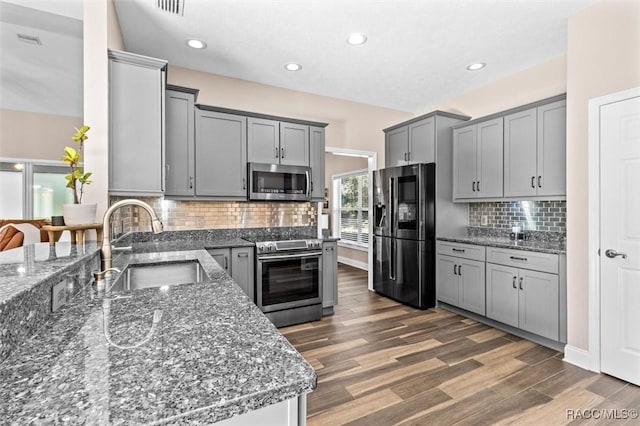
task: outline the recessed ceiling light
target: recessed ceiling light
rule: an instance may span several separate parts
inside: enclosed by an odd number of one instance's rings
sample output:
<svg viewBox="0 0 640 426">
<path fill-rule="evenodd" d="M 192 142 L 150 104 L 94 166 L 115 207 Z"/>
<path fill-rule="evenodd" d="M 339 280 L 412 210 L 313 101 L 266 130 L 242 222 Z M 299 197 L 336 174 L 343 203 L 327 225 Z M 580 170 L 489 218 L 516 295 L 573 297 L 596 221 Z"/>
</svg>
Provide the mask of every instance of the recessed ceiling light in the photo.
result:
<svg viewBox="0 0 640 426">
<path fill-rule="evenodd" d="M 207 44 L 204 42 L 200 40 L 196 39 L 189 39 L 185 42 L 187 42 L 187 45 L 195 49 L 203 49 L 207 47 Z"/>
<path fill-rule="evenodd" d="M 472 71 L 479 70 L 485 67 L 486 65 L 486 63 L 475 63 L 467 66 L 467 70 Z"/>
<path fill-rule="evenodd" d="M 352 34 L 348 36 L 347 41 L 348 44 L 353 45 L 360 45 L 364 44 L 367 40 L 367 36 L 361 33 L 352 33 Z"/>
<path fill-rule="evenodd" d="M 288 63 L 286 64 L 285 65 L 285 69 L 289 71 L 298 71 L 302 69 L 302 67 L 300 64 L 296 63 Z"/>
</svg>

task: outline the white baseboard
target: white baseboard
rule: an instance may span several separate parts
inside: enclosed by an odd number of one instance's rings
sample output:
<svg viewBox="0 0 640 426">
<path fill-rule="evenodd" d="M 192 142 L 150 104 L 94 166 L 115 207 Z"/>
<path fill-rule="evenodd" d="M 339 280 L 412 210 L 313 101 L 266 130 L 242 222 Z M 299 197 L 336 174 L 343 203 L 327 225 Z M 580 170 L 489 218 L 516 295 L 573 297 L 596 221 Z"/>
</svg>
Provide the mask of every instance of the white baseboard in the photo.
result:
<svg viewBox="0 0 640 426">
<path fill-rule="evenodd" d="M 565 355 L 563 360 L 569 363 L 584 369 L 588 370 L 593 371 L 591 367 L 592 363 L 591 357 L 589 352 L 585 350 L 575 347 L 566 344 L 564 354 Z"/>
<path fill-rule="evenodd" d="M 368 264 L 365 262 L 357 261 L 350 258 L 344 257 L 339 255 L 337 259 L 338 263 L 342 263 L 353 267 L 367 271 L 368 271 Z"/>
</svg>

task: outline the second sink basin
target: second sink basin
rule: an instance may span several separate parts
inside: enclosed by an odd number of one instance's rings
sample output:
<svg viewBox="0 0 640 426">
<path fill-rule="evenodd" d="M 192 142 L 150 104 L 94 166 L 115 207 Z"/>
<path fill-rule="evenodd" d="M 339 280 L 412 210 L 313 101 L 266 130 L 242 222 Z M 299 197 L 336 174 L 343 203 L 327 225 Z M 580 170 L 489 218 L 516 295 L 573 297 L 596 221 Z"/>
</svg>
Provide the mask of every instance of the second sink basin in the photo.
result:
<svg viewBox="0 0 640 426">
<path fill-rule="evenodd" d="M 111 287 L 111 291 L 130 291 L 145 288 L 159 287 L 191 283 L 197 283 L 206 281 L 208 277 L 199 261 L 195 260 L 184 260 L 168 261 L 153 263 L 129 264 L 122 272 L 115 281 Z"/>
</svg>

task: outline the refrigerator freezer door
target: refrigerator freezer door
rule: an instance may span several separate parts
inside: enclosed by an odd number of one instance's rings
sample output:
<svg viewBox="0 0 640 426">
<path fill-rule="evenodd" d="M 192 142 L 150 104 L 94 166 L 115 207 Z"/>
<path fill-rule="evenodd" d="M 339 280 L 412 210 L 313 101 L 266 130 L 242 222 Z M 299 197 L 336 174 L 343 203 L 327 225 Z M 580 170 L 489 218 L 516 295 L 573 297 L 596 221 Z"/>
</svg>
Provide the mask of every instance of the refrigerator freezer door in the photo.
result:
<svg viewBox="0 0 640 426">
<path fill-rule="evenodd" d="M 393 245 L 394 239 L 390 237 L 374 236 L 373 241 L 374 259 L 373 286 L 375 291 L 383 295 L 394 298 L 394 268 Z"/>
</svg>

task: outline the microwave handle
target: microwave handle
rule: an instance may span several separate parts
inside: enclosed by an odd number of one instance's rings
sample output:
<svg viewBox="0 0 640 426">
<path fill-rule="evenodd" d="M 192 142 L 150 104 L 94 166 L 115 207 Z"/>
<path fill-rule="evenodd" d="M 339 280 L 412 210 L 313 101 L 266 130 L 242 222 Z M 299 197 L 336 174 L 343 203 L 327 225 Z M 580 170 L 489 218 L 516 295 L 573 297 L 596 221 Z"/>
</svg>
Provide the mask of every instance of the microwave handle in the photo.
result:
<svg viewBox="0 0 640 426">
<path fill-rule="evenodd" d="M 310 196 L 311 191 L 310 174 L 308 170 L 305 171 L 306 181 L 306 195 L 309 196 Z"/>
</svg>

